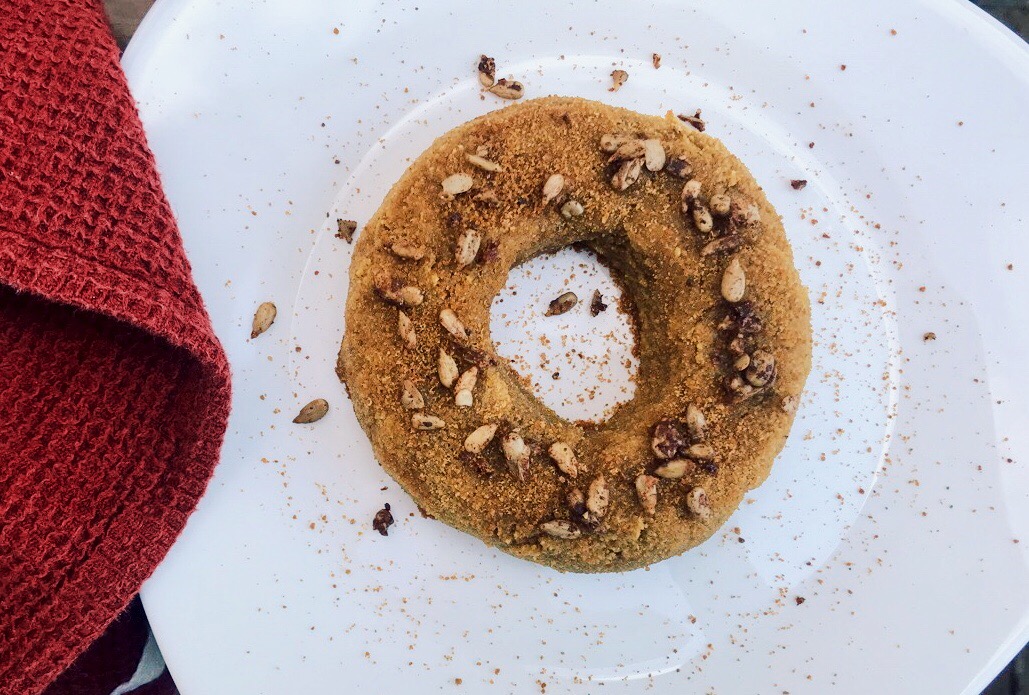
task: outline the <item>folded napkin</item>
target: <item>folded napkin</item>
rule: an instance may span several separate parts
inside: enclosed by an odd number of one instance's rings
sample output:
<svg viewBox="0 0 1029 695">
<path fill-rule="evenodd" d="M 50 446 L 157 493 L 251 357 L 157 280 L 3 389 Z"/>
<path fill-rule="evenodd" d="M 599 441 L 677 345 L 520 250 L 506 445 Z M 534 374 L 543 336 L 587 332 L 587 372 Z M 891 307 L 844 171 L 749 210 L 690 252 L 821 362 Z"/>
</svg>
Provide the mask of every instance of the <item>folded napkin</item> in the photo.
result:
<svg viewBox="0 0 1029 695">
<path fill-rule="evenodd" d="M 203 492 L 218 457 L 230 403 L 229 369 L 191 276 L 179 236 L 119 63 L 119 56 L 98 0 L 0 0 L 0 597 L 0 695 L 38 694 L 118 616 L 165 554 Z"/>
</svg>

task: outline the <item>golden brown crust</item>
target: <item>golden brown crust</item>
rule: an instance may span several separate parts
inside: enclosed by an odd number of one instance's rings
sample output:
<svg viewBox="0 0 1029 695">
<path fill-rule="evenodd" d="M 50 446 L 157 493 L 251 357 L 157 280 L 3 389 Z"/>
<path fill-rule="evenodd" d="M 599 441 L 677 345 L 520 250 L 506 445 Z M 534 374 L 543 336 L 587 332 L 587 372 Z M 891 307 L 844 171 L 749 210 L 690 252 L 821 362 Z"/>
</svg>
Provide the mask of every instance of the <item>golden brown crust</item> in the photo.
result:
<svg viewBox="0 0 1029 695">
<path fill-rule="evenodd" d="M 627 570 L 673 556 L 706 540 L 739 505 L 746 491 L 762 483 L 787 437 L 793 417 L 790 405 L 799 395 L 810 368 L 810 310 L 780 220 L 747 169 L 716 140 L 669 117 L 659 119 L 581 99 L 549 97 L 513 105 L 474 120 L 445 134 L 413 163 L 360 234 L 353 254 L 344 338 L 338 368 L 381 464 L 428 513 L 514 555 L 565 570 L 590 572 Z M 576 242 L 594 247 L 617 270 L 635 306 L 640 360 L 636 395 L 604 423 L 586 428 L 562 419 L 537 400 L 494 349 L 489 332 L 490 301 L 504 286 L 510 268 L 536 255 Z M 600 136 L 614 133 L 660 139 L 669 157 L 685 156 L 703 187 L 703 201 L 723 191 L 731 197 L 744 244 L 734 252 L 746 274 L 746 296 L 764 322 L 747 351 L 757 348 L 776 356 L 775 384 L 757 396 L 736 404 L 727 397 L 727 346 L 737 332 L 718 329 L 729 309 L 719 290 L 729 255 L 700 255 L 709 240 L 681 210 L 680 195 L 685 178 L 646 171 L 624 192 L 614 190 Z M 659 419 L 684 416 L 688 403 L 703 411 L 718 469 L 692 465 L 682 480 L 659 480 L 656 514 L 647 515 L 638 498 L 636 478 L 655 469 L 650 432 Z M 597 530 L 573 521 L 577 539 L 555 538 L 540 531 L 545 521 L 577 519 L 566 501 L 572 488 L 585 492 L 603 475 L 611 498 Z M 440 384 L 437 369 L 440 347 L 455 357 L 460 372 L 479 365 L 472 407 L 455 407 L 454 392 Z M 526 481 L 508 471 L 500 445 L 501 436 L 513 427 L 534 450 Z M 397 289 L 417 285 L 425 301 L 402 310 L 411 320 L 418 340 L 412 350 L 398 334 L 398 309 L 382 299 L 397 301 Z M 464 267 L 454 261 L 458 234 L 471 227 L 483 235 L 476 262 Z M 499 432 L 480 458 L 462 453 L 466 436 L 485 423 L 499 423 Z M 575 480 L 562 473 L 546 453 L 556 440 L 572 446 L 580 468 Z M 472 189 L 452 197 L 444 195 L 440 182 L 459 171 L 472 175 Z M 426 403 L 422 411 L 405 410 L 400 398 L 403 381 L 413 381 Z M 450 308 L 471 333 L 464 341 L 442 328 L 439 313 Z M 691 489 L 704 489 L 712 511 L 705 519 L 687 504 Z M 412 411 L 439 417 L 445 428 L 421 431 L 412 428 Z M 566 182 L 557 198 L 545 204 L 543 186 L 552 174 L 562 174 Z M 425 248 L 419 260 L 399 257 L 390 249 L 394 243 Z M 503 171 L 489 172 L 467 160 L 481 148 L 483 158 L 500 165 Z M 583 204 L 583 215 L 566 219 L 559 210 L 568 199 Z M 744 224 L 741 213 L 752 203 L 761 212 L 759 224 Z"/>
</svg>

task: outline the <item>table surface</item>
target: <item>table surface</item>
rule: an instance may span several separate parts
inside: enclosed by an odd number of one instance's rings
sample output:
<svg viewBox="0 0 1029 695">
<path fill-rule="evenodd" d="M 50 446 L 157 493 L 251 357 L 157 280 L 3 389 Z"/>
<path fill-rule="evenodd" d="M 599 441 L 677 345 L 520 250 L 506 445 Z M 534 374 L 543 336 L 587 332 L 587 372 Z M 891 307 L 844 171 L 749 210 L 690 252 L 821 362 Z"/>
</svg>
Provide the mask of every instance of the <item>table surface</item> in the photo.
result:
<svg viewBox="0 0 1029 695">
<path fill-rule="evenodd" d="M 146 12 L 155 0 L 103 0 L 114 33 L 120 47 L 124 49 Z M 1029 0 L 974 0 L 976 4 L 1009 27 L 1023 39 L 1029 40 Z M 985 691 L 983 695 L 1029 695 L 1029 675 L 1026 671 L 1029 666 L 1029 646 L 1021 652 Z"/>
</svg>

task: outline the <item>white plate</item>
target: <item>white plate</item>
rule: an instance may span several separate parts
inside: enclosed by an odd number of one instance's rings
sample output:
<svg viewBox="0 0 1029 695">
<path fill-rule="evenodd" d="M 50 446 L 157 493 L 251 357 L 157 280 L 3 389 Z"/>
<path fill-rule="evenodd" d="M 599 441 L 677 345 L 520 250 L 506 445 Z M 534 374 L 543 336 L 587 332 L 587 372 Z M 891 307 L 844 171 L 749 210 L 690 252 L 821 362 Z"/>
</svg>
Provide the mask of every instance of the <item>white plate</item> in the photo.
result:
<svg viewBox="0 0 1029 695">
<path fill-rule="evenodd" d="M 535 692 L 613 692 L 979 692 L 1029 636 L 1026 318 L 1027 277 L 1029 53 L 1019 40 L 964 2 L 741 3 L 703 2 L 490 3 L 161 0 L 141 26 L 124 61 L 202 292 L 234 369 L 235 399 L 221 466 L 183 535 L 143 591 L 146 608 L 175 680 L 184 694 L 392 691 Z M 566 576 L 504 555 L 417 513 L 413 504 L 377 466 L 332 368 L 341 331 L 350 248 L 331 236 L 332 217 L 367 219 L 410 160 L 448 127 L 505 104 L 478 92 L 472 66 L 480 51 L 496 56 L 500 73 L 522 79 L 530 96 L 558 93 L 589 97 L 651 113 L 702 108 L 711 129 L 748 163 L 783 216 L 814 305 L 815 365 L 793 434 L 770 478 L 707 545 L 682 557 L 624 575 Z M 523 290 L 496 305 L 494 330 L 524 356 L 542 385 L 555 367 L 575 373 L 559 349 L 540 361 L 508 316 L 533 315 L 580 259 L 568 253 L 513 274 Z M 267 298 L 278 303 L 279 321 L 259 340 L 247 340 L 253 308 Z M 295 409 L 317 395 L 331 400 L 332 412 L 314 427 L 291 425 Z M 596 325 L 569 316 L 560 329 L 533 327 L 552 338 L 564 330 L 597 348 Z M 370 532 L 371 516 L 387 500 L 399 520 L 387 539 Z M 550 383 L 549 402 L 560 405 L 597 372 Z M 626 396 L 624 375 L 611 374 L 596 403 Z M 629 82 L 616 95 L 607 91 L 613 66 L 629 70 Z M 794 177 L 810 180 L 803 192 L 787 185 Z"/>
</svg>

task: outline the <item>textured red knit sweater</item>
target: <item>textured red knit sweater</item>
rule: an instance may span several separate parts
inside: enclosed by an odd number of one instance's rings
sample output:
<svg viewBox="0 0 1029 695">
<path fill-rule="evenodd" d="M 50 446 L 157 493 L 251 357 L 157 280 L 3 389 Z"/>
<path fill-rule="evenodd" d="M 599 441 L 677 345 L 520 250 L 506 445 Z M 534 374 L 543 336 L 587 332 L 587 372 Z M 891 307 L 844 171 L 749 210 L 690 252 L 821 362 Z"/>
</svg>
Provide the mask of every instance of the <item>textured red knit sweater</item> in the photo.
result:
<svg viewBox="0 0 1029 695">
<path fill-rule="evenodd" d="M 93 640 L 122 609 L 165 554 L 203 492 L 217 457 L 226 422 L 230 396 L 228 366 L 205 313 L 122 73 L 99 0 L 0 0 L 0 694 L 21 695 L 39 692 Z"/>
</svg>

